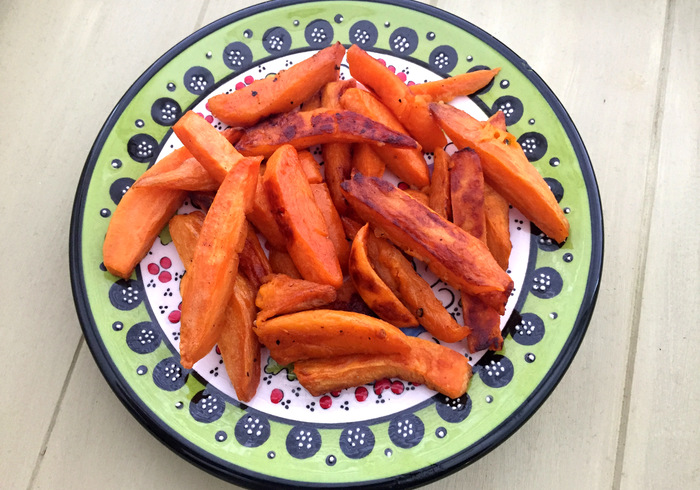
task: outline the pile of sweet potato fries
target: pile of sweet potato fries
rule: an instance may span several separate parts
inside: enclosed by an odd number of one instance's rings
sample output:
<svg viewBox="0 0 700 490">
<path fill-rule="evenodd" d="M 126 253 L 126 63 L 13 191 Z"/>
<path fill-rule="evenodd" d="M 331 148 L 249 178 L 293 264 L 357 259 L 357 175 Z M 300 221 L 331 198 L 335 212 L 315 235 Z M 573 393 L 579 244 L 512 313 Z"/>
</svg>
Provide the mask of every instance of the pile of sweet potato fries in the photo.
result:
<svg viewBox="0 0 700 490">
<path fill-rule="evenodd" d="M 507 129 L 501 112 L 482 123 L 447 103 L 455 97 L 470 94 L 487 85 L 500 70 L 483 70 L 409 87 L 380 62 L 355 45 L 347 49 L 337 43 L 282 72 L 209 100 L 211 113 L 230 127 L 220 132 L 195 112 L 186 112 L 172 128 L 184 145 L 149 168 L 122 198 L 111 219 L 103 247 L 104 264 L 113 275 L 128 279 L 166 224 L 187 272 L 181 280 L 182 306 L 180 348 L 182 366 L 190 368 L 217 344 L 238 398 L 246 402 L 255 395 L 260 376 L 261 343 L 280 365 L 292 364 L 300 382 L 313 396 L 390 377 L 423 384 L 455 399 L 465 393 L 472 373 L 466 357 L 441 344 L 405 335 L 400 328 L 421 325 L 437 340 L 449 343 L 466 340 L 469 351 L 501 348 L 500 319 L 514 284 L 506 271 L 511 248 L 508 215 L 510 202 L 550 237 L 560 242 L 568 237 L 568 223 L 550 190 Z M 465 324 L 456 323 L 406 256 L 419 258 L 440 278 L 461 292 Z M 404 191 L 382 179 L 386 168 L 411 187 Z M 207 211 L 175 214 L 187 197 Z M 339 67 L 346 54 L 352 80 L 339 80 Z M 322 145 L 324 172 L 307 148 Z M 460 150 L 450 156 L 445 152 L 446 134 Z M 432 177 L 422 152 L 435 152 Z M 266 239 L 268 252 L 260 244 L 258 233 Z"/>
</svg>

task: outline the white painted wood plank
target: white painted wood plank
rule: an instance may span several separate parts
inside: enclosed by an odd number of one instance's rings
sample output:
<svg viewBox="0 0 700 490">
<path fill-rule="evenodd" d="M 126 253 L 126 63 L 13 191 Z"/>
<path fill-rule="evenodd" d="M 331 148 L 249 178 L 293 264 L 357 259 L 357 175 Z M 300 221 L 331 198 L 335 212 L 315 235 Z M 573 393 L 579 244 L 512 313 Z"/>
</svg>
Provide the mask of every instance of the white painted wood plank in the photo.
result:
<svg viewBox="0 0 700 490">
<path fill-rule="evenodd" d="M 68 232 L 72 203 L 81 169 L 97 132 L 116 102 L 143 70 L 175 42 L 192 30 L 199 7 L 184 1 L 163 10 L 158 2 L 127 1 L 118 5 L 86 1 L 56 2 L 39 0 L 34 2 L 3 1 L 0 18 L 0 92 L 3 104 L 0 120 L 0 193 L 2 200 L 0 215 L 0 251 L 3 261 L 0 295 L 1 324 L 0 363 L 5 381 L 0 387 L 0 469 L 3 488 L 24 488 L 28 484 L 81 334 L 70 290 L 68 263 Z"/>
<path fill-rule="evenodd" d="M 657 184 L 649 234 L 649 250 L 645 272 L 638 346 L 634 369 L 624 463 L 622 467 L 622 489 L 696 487 L 700 481 L 700 385 L 697 378 L 700 368 L 698 319 L 700 315 L 700 303 L 697 298 L 700 287 L 700 228 L 698 194 L 700 187 L 700 168 L 697 163 L 700 146 L 700 116 L 694 106 L 700 92 L 700 4 L 692 0 L 682 0 L 675 3 L 671 22 L 672 33 L 668 66 L 668 84 L 665 92 L 661 126 Z"/>
<path fill-rule="evenodd" d="M 644 233 L 642 215 L 645 183 L 652 130 L 663 31 L 664 3 L 656 1 L 637 2 L 632 10 L 625 2 L 488 2 L 439 0 L 437 5 L 481 27 L 513 49 L 546 81 L 568 110 L 584 140 L 596 171 L 603 202 L 606 241 L 603 279 L 595 314 L 581 348 L 570 369 L 551 397 L 528 423 L 500 447 L 471 467 L 435 485 L 435 489 L 462 489 L 466 482 L 476 488 L 611 488 L 613 480 L 635 293 L 635 272 L 639 264 L 640 236 Z"/>
</svg>

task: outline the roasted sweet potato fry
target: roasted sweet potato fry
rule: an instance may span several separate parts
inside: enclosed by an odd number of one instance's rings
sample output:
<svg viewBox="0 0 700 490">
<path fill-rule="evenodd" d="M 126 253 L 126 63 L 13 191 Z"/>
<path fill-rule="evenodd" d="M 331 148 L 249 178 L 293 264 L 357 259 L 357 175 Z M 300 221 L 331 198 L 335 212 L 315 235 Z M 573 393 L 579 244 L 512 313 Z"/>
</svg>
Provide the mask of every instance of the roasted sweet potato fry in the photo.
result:
<svg viewBox="0 0 700 490">
<path fill-rule="evenodd" d="M 484 206 L 484 182 L 481 164 L 478 155 L 472 150 L 467 148 L 459 151 L 452 155 L 452 167 L 450 171 L 451 203 L 452 208 L 453 222 L 468 233 L 486 243 L 487 236 L 486 232 Z"/>
<path fill-rule="evenodd" d="M 189 191 L 216 191 L 220 184 L 193 156 L 183 161 L 181 165 L 167 172 L 146 176 L 134 183 L 134 186 L 141 187 L 155 187 L 184 190 Z"/>
<path fill-rule="evenodd" d="M 341 96 L 349 89 L 354 88 L 358 85 L 354 79 L 347 80 L 339 80 L 326 84 L 321 91 L 321 106 L 330 109 L 339 110 L 343 109 L 340 100 Z"/>
<path fill-rule="evenodd" d="M 334 245 L 330 238 L 324 218 L 316 203 L 310 186 L 299 164 L 296 150 L 291 145 L 284 145 L 268 160 L 263 180 L 263 185 L 279 228 L 286 240 L 287 250 L 303 278 L 319 283 L 340 287 L 343 276 Z"/>
<path fill-rule="evenodd" d="M 478 296 L 501 313 L 505 311 L 505 304 L 513 287 L 513 282 L 494 260 L 486 245 L 460 228 L 442 218 L 436 213 L 385 181 L 356 174 L 352 179 L 342 184 L 344 195 L 358 215 L 387 234 L 390 239 L 408 253 L 427 263 L 429 268 L 446 282 L 456 288 Z"/>
<path fill-rule="evenodd" d="M 260 344 L 253 329 L 256 313 L 255 299 L 256 289 L 249 281 L 239 274 L 235 280 L 233 292 L 222 318 L 221 332 L 218 339 L 218 343 L 227 373 L 235 390 L 238 401 L 247 402 L 253 398 L 257 390 L 260 377 Z"/>
<path fill-rule="evenodd" d="M 368 223 L 357 234 L 353 241 L 350 255 L 349 272 L 356 290 L 371 309 L 382 319 L 400 328 L 417 326 L 418 322 L 416 318 L 401 302 L 392 291 L 375 272 L 369 259 L 367 249 L 370 232 Z"/>
<path fill-rule="evenodd" d="M 268 244 L 278 250 L 282 251 L 286 251 L 286 240 L 278 226 L 270 205 L 266 192 L 263 187 L 263 182 L 261 177 L 258 180 L 252 208 L 248 215 L 248 219 L 265 238 Z M 263 164 L 260 170 L 264 173 L 265 167 Z"/>
<path fill-rule="evenodd" d="M 350 312 L 319 309 L 278 316 L 261 323 L 256 323 L 255 330 L 261 343 L 269 349 L 273 359 L 279 363 L 284 365 L 304 359 L 328 357 L 361 353 L 388 354 L 407 354 L 410 349 L 408 338 L 401 330 L 386 322 L 369 316 Z"/>
<path fill-rule="evenodd" d="M 152 187 L 132 187 L 122 197 L 110 220 L 103 247 L 103 261 L 106 268 L 113 275 L 126 279 L 130 277 L 139 261 L 145 256 L 156 238 L 168 221 L 182 204 L 187 196 L 186 191 Z M 144 178 L 171 170 L 192 156 L 187 149 L 182 148 L 171 153 L 145 172 L 140 178 Z"/>
<path fill-rule="evenodd" d="M 404 192 L 414 199 L 418 201 L 422 204 L 427 207 L 429 206 L 429 196 L 423 192 L 419 190 L 413 189 L 406 189 Z"/>
<path fill-rule="evenodd" d="M 317 184 L 311 184 L 311 189 L 316 203 L 322 215 L 328 230 L 328 235 L 334 247 L 343 273 L 347 271 L 350 252 L 350 244 L 347 240 L 340 216 L 334 205 L 328 188 L 324 182 Z"/>
<path fill-rule="evenodd" d="M 388 168 L 402 180 L 419 188 L 429 185 L 429 171 L 422 153 L 419 149 L 402 149 L 389 146 L 379 147 L 374 146 L 374 150 L 383 160 Z M 389 108 L 369 92 L 356 88 L 345 91 L 340 100 L 344 108 L 358 113 L 370 118 L 397 132 L 408 134 L 406 130 Z"/>
<path fill-rule="evenodd" d="M 488 70 L 480 70 L 461 74 L 446 78 L 441 80 L 417 84 L 410 87 L 410 91 L 416 95 L 424 95 L 429 97 L 432 102 L 448 102 L 458 96 L 464 96 L 472 94 L 483 88 L 490 83 L 500 70 L 499 68 Z"/>
<path fill-rule="evenodd" d="M 331 110 L 323 108 L 312 111 L 282 114 L 266 120 L 250 128 L 236 145 L 236 149 L 245 155 L 260 155 L 269 156 L 279 147 L 287 143 L 298 149 L 304 149 L 317 144 L 369 142 L 378 145 L 390 145 L 402 148 L 418 148 L 418 143 L 409 136 L 399 133 L 354 112 Z"/>
<path fill-rule="evenodd" d="M 422 326 L 436 338 L 442 341 L 452 343 L 464 339 L 470 332 L 469 326 L 463 326 L 457 323 L 440 301 L 436 297 L 428 283 L 415 271 L 412 264 L 399 250 L 386 240 L 370 234 L 368 242 L 368 252 L 377 273 L 392 290 L 401 301 L 414 315 Z"/>
<path fill-rule="evenodd" d="M 191 213 L 176 215 L 171 218 L 169 222 L 169 230 L 173 243 L 186 270 L 188 269 L 193 257 L 205 217 L 204 213 L 200 211 L 196 211 Z"/>
<path fill-rule="evenodd" d="M 250 127 L 266 116 L 286 112 L 300 105 L 311 97 L 328 82 L 337 80 L 341 62 L 346 50 L 339 42 L 320 51 L 308 59 L 300 62 L 274 76 L 255 81 L 247 86 L 229 94 L 220 94 L 209 99 L 209 108 L 218 119 L 233 127 Z"/>
<path fill-rule="evenodd" d="M 324 163 L 324 168 L 325 180 L 327 185 L 333 202 L 339 214 L 346 215 L 348 207 L 339 185 L 350 177 L 352 161 L 351 145 L 347 143 L 327 143 L 322 146 L 322 152 Z"/>
<path fill-rule="evenodd" d="M 254 303 L 260 310 L 257 316 L 257 322 L 261 323 L 275 316 L 319 308 L 336 300 L 336 290 L 331 286 L 300 279 L 295 279 L 283 274 L 274 274 L 267 277 L 265 282 L 259 289 Z"/>
<path fill-rule="evenodd" d="M 301 279 L 302 277 L 293 262 L 289 254 L 285 251 L 283 251 L 272 248 L 269 252 L 269 260 L 272 271 L 276 274 L 284 274 L 295 279 Z"/>
<path fill-rule="evenodd" d="M 488 248 L 503 270 L 507 270 L 512 246 L 510 239 L 509 218 L 509 203 L 489 185 L 484 183 L 484 207 L 486 219 L 487 241 Z"/>
<path fill-rule="evenodd" d="M 322 89 L 321 89 L 315 93 L 309 98 L 300 105 L 299 110 L 302 111 L 308 111 L 317 109 L 322 107 L 321 98 Z"/>
<path fill-rule="evenodd" d="M 341 220 L 345 233 L 347 239 L 352 241 L 363 225 L 363 223 L 360 223 L 354 219 L 343 216 L 342 215 Z"/>
<path fill-rule="evenodd" d="M 461 110 L 445 104 L 431 103 L 430 109 L 442 127 L 458 148 L 472 147 L 480 157 L 485 179 L 493 188 L 540 228 L 546 235 L 559 242 L 563 242 L 568 237 L 569 225 L 567 219 L 548 186 L 537 170 L 528 160 L 514 136 L 509 133 L 496 129 L 487 122 L 479 122 Z"/>
<path fill-rule="evenodd" d="M 273 273 L 268 259 L 253 228 L 246 223 L 246 237 L 243 249 L 240 254 L 239 265 L 239 272 L 245 276 L 253 287 L 257 290 L 264 281 L 264 278 Z"/>
<path fill-rule="evenodd" d="M 361 354 L 330 358 L 304 360 L 296 363 L 294 370 L 301 384 L 315 397 L 329 392 L 366 384 L 379 379 L 396 377 L 412 383 L 422 384 L 451 398 L 458 398 L 466 392 L 472 373 L 471 367 L 466 357 L 448 348 L 424 339 L 413 337 L 407 337 L 411 348 L 407 355 L 387 354 L 380 355 L 372 354 Z"/>
<path fill-rule="evenodd" d="M 188 369 L 211 350 L 219 337 L 221 325 L 220 318 L 232 294 L 239 261 L 239 254 L 243 249 L 246 237 L 245 228 L 246 221 L 245 215 L 252 205 L 259 169 L 259 159 L 247 158 L 239 160 L 225 178 L 206 216 L 190 268 L 187 273 L 188 283 L 183 292 L 180 347 L 182 366 Z"/>
<path fill-rule="evenodd" d="M 429 189 L 429 207 L 446 220 L 452 221 L 452 208 L 450 188 L 450 177 L 449 170 L 452 164 L 450 156 L 441 148 L 436 148 L 434 154 L 434 164 L 432 176 Z"/>
<path fill-rule="evenodd" d="M 501 349 L 503 345 L 503 340 L 500 327 L 500 316 L 497 311 L 486 305 L 477 298 L 465 295 L 462 295 L 462 305 L 465 323 L 470 326 L 471 331 L 467 338 L 468 350 L 473 353 L 482 350 L 487 349 L 496 351 Z"/>
<path fill-rule="evenodd" d="M 365 143 L 353 144 L 352 159 L 352 168 L 367 176 L 381 178 L 384 174 L 386 165 L 382 159 L 374 150 L 372 145 Z"/>
<path fill-rule="evenodd" d="M 348 50 L 347 58 L 351 74 L 355 79 L 376 93 L 384 104 L 390 109 L 407 130 L 420 144 L 424 151 L 432 151 L 438 147 L 444 147 L 447 142 L 442 132 L 430 116 L 425 96 L 416 96 L 410 90 L 400 79 L 385 66 L 356 45 L 352 45 Z"/>
<path fill-rule="evenodd" d="M 298 156 L 300 163 L 309 183 L 314 184 L 323 182 L 324 180 L 319 163 L 318 163 L 310 152 L 306 150 L 298 151 Z"/>
<path fill-rule="evenodd" d="M 183 144 L 218 183 L 222 182 L 231 168 L 243 157 L 225 137 L 200 115 L 192 111 L 188 111 L 173 125 L 173 130 Z"/>
</svg>

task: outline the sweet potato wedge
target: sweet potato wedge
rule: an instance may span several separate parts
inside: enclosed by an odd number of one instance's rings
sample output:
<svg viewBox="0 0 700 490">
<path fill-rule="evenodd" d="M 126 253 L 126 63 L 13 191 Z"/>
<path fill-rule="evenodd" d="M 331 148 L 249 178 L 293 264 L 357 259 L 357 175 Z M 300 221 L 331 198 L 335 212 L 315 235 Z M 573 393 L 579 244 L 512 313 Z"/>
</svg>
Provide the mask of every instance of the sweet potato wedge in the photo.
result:
<svg viewBox="0 0 700 490">
<path fill-rule="evenodd" d="M 256 323 L 255 330 L 261 343 L 269 349 L 273 359 L 283 365 L 305 359 L 364 353 L 369 354 L 407 354 L 410 349 L 408 338 L 401 330 L 386 322 L 369 316 L 350 312 L 320 309 L 278 316 L 261 323 Z"/>
<path fill-rule="evenodd" d="M 427 207 L 429 206 L 429 196 L 423 192 L 419 190 L 413 189 L 406 189 L 404 192 L 414 199 L 418 201 L 422 204 Z"/>
<path fill-rule="evenodd" d="M 442 341 L 451 343 L 459 341 L 468 336 L 470 332 L 469 326 L 463 326 L 457 323 L 440 301 L 436 297 L 429 284 L 414 270 L 413 265 L 399 250 L 386 240 L 370 234 L 368 242 L 368 253 L 377 273 L 392 290 L 400 300 L 414 315 L 422 326 L 436 338 Z"/>
<path fill-rule="evenodd" d="M 254 303 L 260 310 L 257 316 L 257 322 L 261 323 L 273 317 L 318 308 L 336 300 L 336 290 L 331 286 L 300 279 L 295 279 L 283 274 L 274 274 L 267 277 L 265 282 L 259 289 Z"/>
<path fill-rule="evenodd" d="M 240 154 L 225 137 L 200 115 L 192 111 L 187 111 L 173 126 L 173 131 L 183 144 L 216 181 L 220 183 L 224 180 L 229 170 L 244 157 Z"/>
<path fill-rule="evenodd" d="M 438 147 L 444 147 L 447 142 L 442 132 L 430 116 L 427 105 L 428 100 L 423 96 L 416 96 L 410 90 L 400 79 L 385 66 L 358 46 L 354 45 L 347 50 L 347 58 L 351 74 L 354 78 L 377 94 L 382 102 L 390 109 L 407 130 L 420 144 L 424 151 L 432 151 Z"/>
<path fill-rule="evenodd" d="M 536 224 L 546 235 L 559 242 L 563 242 L 568 237 L 569 225 L 567 219 L 548 186 L 537 170 L 528 160 L 514 136 L 509 133 L 496 129 L 487 122 L 479 122 L 461 110 L 445 104 L 431 103 L 430 109 L 442 127 L 458 148 L 472 147 L 480 157 L 485 179 L 496 191 L 517 208 L 530 220 Z"/>
<path fill-rule="evenodd" d="M 496 260 L 503 270 L 507 270 L 512 246 L 510 239 L 509 218 L 509 205 L 507 201 L 490 186 L 484 183 L 484 207 L 486 219 L 486 228 L 487 244 L 489 249 Z"/>
<path fill-rule="evenodd" d="M 236 145 L 236 149 L 245 155 L 257 155 L 270 156 L 276 149 L 285 144 L 289 144 L 298 149 L 304 149 L 317 144 L 369 142 L 378 145 L 390 145 L 401 148 L 418 148 L 418 143 L 409 136 L 399 133 L 354 112 L 331 110 L 322 108 L 313 111 L 282 114 L 265 120 L 249 129 Z"/>
<path fill-rule="evenodd" d="M 484 205 L 484 181 L 480 159 L 474 150 L 467 148 L 454 153 L 451 158 L 453 164 L 449 174 L 450 182 L 450 191 L 453 222 L 468 233 L 486 243 L 487 238 L 486 231 Z"/>
<path fill-rule="evenodd" d="M 283 251 L 272 248 L 269 252 L 269 261 L 273 273 L 278 274 L 284 274 L 295 279 L 302 279 L 301 275 L 297 269 L 288 253 Z"/>
<path fill-rule="evenodd" d="M 245 215 L 252 203 L 259 171 L 259 159 L 247 158 L 239 160 L 225 178 L 205 218 L 191 265 L 187 273 L 189 277 L 187 285 L 183 291 L 180 346 L 181 362 L 184 368 L 191 368 L 194 364 L 211 350 L 219 337 L 221 325 L 220 319 L 232 294 L 239 263 L 239 254 L 243 249 L 246 237 L 245 227 L 246 221 Z"/>
<path fill-rule="evenodd" d="M 103 261 L 106 268 L 113 275 L 126 279 L 130 277 L 139 261 L 143 259 L 158 235 L 187 197 L 186 191 L 152 187 L 135 187 L 135 183 L 122 197 L 110 220 L 103 246 Z M 144 178 L 171 170 L 192 156 L 187 149 L 182 148 L 169 154 L 144 173 L 140 178 Z"/>
<path fill-rule="evenodd" d="M 183 161 L 181 165 L 167 172 L 147 176 L 134 183 L 134 186 L 141 187 L 155 187 L 184 190 L 189 191 L 216 191 L 220 184 L 193 156 Z"/>
<path fill-rule="evenodd" d="M 471 367 L 466 357 L 448 348 L 427 340 L 415 337 L 407 337 L 411 348 L 407 355 L 387 354 L 382 355 L 370 354 L 361 354 L 330 358 L 304 360 L 296 363 L 294 369 L 299 381 L 314 397 L 334 391 L 370 383 L 379 379 L 396 377 L 412 383 L 422 384 L 451 398 L 458 398 L 466 392 L 472 373 Z"/>
<path fill-rule="evenodd" d="M 478 296 L 500 312 L 505 311 L 505 304 L 513 287 L 513 281 L 497 264 L 485 244 L 455 225 L 441 218 L 438 214 L 385 181 L 356 174 L 352 179 L 342 184 L 344 195 L 358 215 L 387 234 L 391 240 L 409 254 L 425 262 L 433 272 L 455 288 Z"/>
<path fill-rule="evenodd" d="M 353 144 L 352 159 L 352 168 L 367 176 L 381 178 L 384 174 L 386 165 L 382 159 L 374 150 L 372 145 L 365 143 Z"/>
<path fill-rule="evenodd" d="M 441 80 L 417 84 L 410 87 L 410 91 L 415 95 L 424 95 L 429 97 L 432 102 L 448 102 L 458 96 L 464 96 L 472 94 L 488 85 L 499 72 L 501 68 L 496 68 L 489 70 L 480 70 L 461 74 L 446 78 Z"/>
<path fill-rule="evenodd" d="M 286 240 L 279 228 L 271 208 L 270 203 L 263 185 L 263 179 L 259 178 L 258 180 L 252 208 L 248 215 L 248 219 L 265 238 L 268 244 L 278 250 L 282 251 L 286 251 Z M 263 164 L 260 170 L 264 173 L 265 167 Z"/>
<path fill-rule="evenodd" d="M 308 150 L 303 150 L 298 152 L 299 161 L 308 180 L 311 184 L 323 182 L 324 178 L 321 172 L 321 169 L 319 164 Z"/>
<path fill-rule="evenodd" d="M 352 161 L 351 145 L 347 143 L 327 143 L 322 146 L 322 151 L 324 166 L 325 181 L 328 187 L 333 202 L 339 214 L 346 215 L 348 207 L 339 185 L 345 180 L 350 177 Z"/>
<path fill-rule="evenodd" d="M 406 327 L 413 327 L 419 324 L 416 318 L 401 302 L 394 293 L 382 280 L 375 271 L 369 259 L 367 249 L 370 232 L 368 223 L 360 229 L 352 243 L 349 265 L 349 273 L 356 290 L 367 304 L 381 319 L 401 328 Z"/>
<path fill-rule="evenodd" d="M 263 180 L 263 185 L 277 223 L 286 241 L 288 252 L 303 278 L 314 282 L 340 287 L 343 276 L 334 245 L 330 238 L 324 218 L 316 203 L 310 186 L 299 164 L 296 150 L 291 145 L 284 145 L 268 160 Z"/>
<path fill-rule="evenodd" d="M 328 82 L 337 80 L 341 62 L 346 50 L 339 42 L 320 51 L 309 58 L 296 64 L 272 77 L 257 80 L 247 86 L 229 94 L 223 94 L 212 97 L 209 101 L 209 108 L 218 119 L 233 127 L 250 127 L 266 116 L 290 111 L 310 98 Z"/>
<path fill-rule="evenodd" d="M 256 313 L 255 299 L 256 288 L 245 278 L 240 274 L 236 276 L 233 291 L 222 319 L 221 331 L 218 340 L 218 346 L 222 356 L 227 373 L 235 390 L 238 401 L 247 402 L 253 398 L 257 390 L 260 377 L 260 344 L 253 329 Z"/>
<path fill-rule="evenodd" d="M 409 184 L 420 188 L 428 185 L 430 181 L 428 168 L 422 153 L 419 149 L 403 149 L 386 146 L 373 148 L 382 159 L 388 168 L 402 180 Z M 345 109 L 356 112 L 372 119 L 397 132 L 408 134 L 406 130 L 389 108 L 369 92 L 356 88 L 347 90 L 341 97 L 340 102 Z"/>
<path fill-rule="evenodd" d="M 314 199 L 322 215 L 328 230 L 328 235 L 335 249 L 337 257 L 344 274 L 347 271 L 350 252 L 350 245 L 347 240 L 340 216 L 334 205 L 328 188 L 325 183 L 310 184 Z"/>
<path fill-rule="evenodd" d="M 432 176 L 429 189 L 429 207 L 446 220 L 452 221 L 452 208 L 450 188 L 450 168 L 452 164 L 451 157 L 441 148 L 436 148 L 434 154 L 434 164 Z"/>
<path fill-rule="evenodd" d="M 462 295 L 462 305 L 465 323 L 470 326 L 471 331 L 467 338 L 468 351 L 472 353 L 482 350 L 487 349 L 496 351 L 501 349 L 503 345 L 503 340 L 500 325 L 500 315 L 496 310 L 486 305 L 477 298 L 466 295 Z"/>
<path fill-rule="evenodd" d="M 317 109 L 322 107 L 321 99 L 322 89 L 321 89 L 315 93 L 309 98 L 300 105 L 299 108 L 300 111 L 308 111 Z"/>
<path fill-rule="evenodd" d="M 354 88 L 358 85 L 354 79 L 347 80 L 339 80 L 326 84 L 321 91 L 321 106 L 330 109 L 339 110 L 343 109 L 340 100 L 341 96 L 349 89 Z"/>
<path fill-rule="evenodd" d="M 204 213 L 200 211 L 196 211 L 191 213 L 176 215 L 171 218 L 169 222 L 169 229 L 172 240 L 186 271 L 191 263 L 205 217 Z"/>
<path fill-rule="evenodd" d="M 361 228 L 362 228 L 363 224 L 353 219 L 348 217 L 342 216 L 341 219 L 345 233 L 347 239 L 352 241 Z"/>
<path fill-rule="evenodd" d="M 257 290 L 264 281 L 264 278 L 273 273 L 269 260 L 262 247 L 254 229 L 246 222 L 246 237 L 243 249 L 240 254 L 239 263 L 239 272 L 245 276 L 253 287 Z"/>
</svg>

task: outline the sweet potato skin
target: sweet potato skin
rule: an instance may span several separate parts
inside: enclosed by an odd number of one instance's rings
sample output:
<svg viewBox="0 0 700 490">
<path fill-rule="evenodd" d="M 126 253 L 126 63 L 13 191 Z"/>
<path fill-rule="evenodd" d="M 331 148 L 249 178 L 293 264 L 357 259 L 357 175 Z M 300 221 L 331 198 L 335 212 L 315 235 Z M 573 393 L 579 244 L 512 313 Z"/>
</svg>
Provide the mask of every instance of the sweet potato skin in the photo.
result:
<svg viewBox="0 0 700 490">
<path fill-rule="evenodd" d="M 318 52 L 308 59 L 300 62 L 272 77 L 259 80 L 230 94 L 223 94 L 212 97 L 209 101 L 209 108 L 217 118 L 233 127 L 249 127 L 268 115 L 290 111 L 312 97 L 327 83 L 337 79 L 341 61 L 345 53 L 345 49 L 339 42 Z"/>
<path fill-rule="evenodd" d="M 400 328 L 417 326 L 418 322 L 415 317 L 401 302 L 394 293 L 382 280 L 374 270 L 368 256 L 368 243 L 370 236 L 369 224 L 365 224 L 360 230 L 353 241 L 350 254 L 349 272 L 356 290 L 371 309 L 382 319 Z"/>
<path fill-rule="evenodd" d="M 317 144 L 334 143 L 347 143 L 368 142 L 379 145 L 385 144 L 403 148 L 418 148 L 418 143 L 409 136 L 399 133 L 356 113 L 348 111 L 331 110 L 323 108 L 316 110 L 283 114 L 265 120 L 248 130 L 236 145 L 236 149 L 245 155 L 258 155 L 269 156 L 279 147 L 287 143 L 298 149 L 304 149 Z"/>
<path fill-rule="evenodd" d="M 501 312 L 505 311 L 505 304 L 513 287 L 513 281 L 497 264 L 485 244 L 442 218 L 436 213 L 385 181 L 356 174 L 353 178 L 342 185 L 345 197 L 359 216 L 387 234 L 391 240 L 409 254 L 427 263 L 429 268 L 446 282 L 456 288 L 481 297 L 488 304 Z"/>
<path fill-rule="evenodd" d="M 487 238 L 486 231 L 484 207 L 484 182 L 481 164 L 478 155 L 472 149 L 462 149 L 451 156 L 452 166 L 449 174 L 450 184 L 450 197 L 452 209 L 453 222 L 468 233 L 486 243 Z"/>
<path fill-rule="evenodd" d="M 410 349 L 407 337 L 401 330 L 386 322 L 366 315 L 351 312 L 320 309 L 289 314 L 276 317 L 263 322 L 256 322 L 255 331 L 261 343 L 269 349 L 272 357 L 280 364 L 288 364 L 299 360 L 362 353 L 389 354 L 406 354 Z"/>
<path fill-rule="evenodd" d="M 328 284 L 338 288 L 341 284 L 343 275 L 334 245 L 330 238 L 324 218 L 316 203 L 310 186 L 299 164 L 296 150 L 288 144 L 278 149 L 268 161 L 263 180 L 263 184 L 274 216 L 282 234 L 286 240 L 287 250 L 298 270 L 305 279 L 322 284 Z"/>
</svg>

